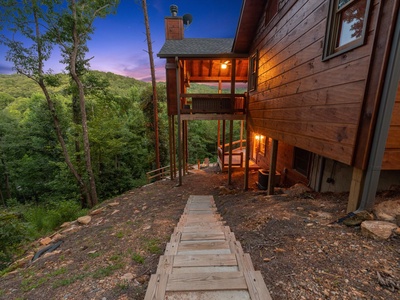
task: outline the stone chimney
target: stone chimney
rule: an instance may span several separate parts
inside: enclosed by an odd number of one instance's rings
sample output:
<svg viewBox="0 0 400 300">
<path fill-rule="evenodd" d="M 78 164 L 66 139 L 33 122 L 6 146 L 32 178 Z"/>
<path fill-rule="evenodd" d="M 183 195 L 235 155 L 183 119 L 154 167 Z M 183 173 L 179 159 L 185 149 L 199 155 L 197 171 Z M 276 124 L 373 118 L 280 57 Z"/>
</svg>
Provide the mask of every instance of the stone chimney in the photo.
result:
<svg viewBox="0 0 400 300">
<path fill-rule="evenodd" d="M 184 32 L 183 21 L 182 17 L 178 17 L 177 15 L 178 11 L 178 7 L 175 5 L 171 5 L 170 8 L 171 16 L 165 17 L 165 26 L 166 40 L 182 40 L 184 37 Z"/>
</svg>

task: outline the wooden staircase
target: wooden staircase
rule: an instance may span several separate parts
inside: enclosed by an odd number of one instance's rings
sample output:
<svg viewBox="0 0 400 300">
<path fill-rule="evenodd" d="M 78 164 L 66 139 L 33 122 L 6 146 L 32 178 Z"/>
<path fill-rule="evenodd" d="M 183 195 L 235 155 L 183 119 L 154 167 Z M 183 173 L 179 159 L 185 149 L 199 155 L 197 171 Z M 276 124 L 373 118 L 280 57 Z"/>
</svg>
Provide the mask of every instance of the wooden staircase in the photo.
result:
<svg viewBox="0 0 400 300">
<path fill-rule="evenodd" d="M 180 299 L 215 300 L 229 299 L 234 300 L 257 299 L 271 299 L 270 295 L 260 272 L 255 271 L 249 254 L 243 252 L 240 242 L 236 241 L 234 234 L 229 227 L 224 225 L 221 217 L 218 213 L 212 196 L 190 196 L 183 214 L 168 243 L 164 255 L 160 257 L 157 273 L 152 275 L 146 293 L 145 300 L 176 300 Z"/>
</svg>

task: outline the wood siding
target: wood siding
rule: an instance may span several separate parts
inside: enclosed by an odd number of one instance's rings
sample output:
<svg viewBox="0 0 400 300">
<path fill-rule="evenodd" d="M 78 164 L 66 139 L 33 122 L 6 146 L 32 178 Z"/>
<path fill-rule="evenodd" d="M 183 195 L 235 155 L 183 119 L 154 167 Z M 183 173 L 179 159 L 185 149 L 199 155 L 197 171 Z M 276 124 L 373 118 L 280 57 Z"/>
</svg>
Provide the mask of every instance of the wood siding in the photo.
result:
<svg viewBox="0 0 400 300">
<path fill-rule="evenodd" d="M 249 125 L 251 130 L 286 143 L 347 164 L 352 166 L 357 148 L 360 120 L 363 110 L 365 94 L 372 62 L 378 16 L 380 11 L 380 0 L 372 1 L 368 23 L 367 36 L 365 45 L 323 62 L 322 57 L 329 1 L 293 0 L 287 2 L 269 24 L 265 26 L 264 14 L 259 23 L 258 31 L 250 55 L 258 50 L 259 56 L 258 85 L 256 91 L 250 93 L 249 112 Z"/>
<path fill-rule="evenodd" d="M 389 131 L 389 135 L 387 140 L 382 166 L 383 170 L 400 170 L 400 81 L 399 83 L 397 91 L 395 106 L 391 118 L 391 123 Z"/>
</svg>

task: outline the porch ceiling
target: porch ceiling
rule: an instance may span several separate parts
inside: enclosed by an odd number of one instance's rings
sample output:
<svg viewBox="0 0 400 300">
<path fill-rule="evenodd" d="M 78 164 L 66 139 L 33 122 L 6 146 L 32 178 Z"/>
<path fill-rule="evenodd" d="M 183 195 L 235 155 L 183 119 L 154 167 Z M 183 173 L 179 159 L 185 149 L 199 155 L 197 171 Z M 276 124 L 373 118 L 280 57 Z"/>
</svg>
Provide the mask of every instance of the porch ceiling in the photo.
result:
<svg viewBox="0 0 400 300">
<path fill-rule="evenodd" d="M 231 82 L 233 60 L 230 58 L 209 58 L 207 59 L 182 59 L 183 68 L 185 75 L 185 81 L 196 82 Z M 235 82 L 247 82 L 248 78 L 248 59 L 238 58 L 236 59 L 236 63 Z M 225 62 L 227 68 L 223 70 L 222 66 Z"/>
</svg>

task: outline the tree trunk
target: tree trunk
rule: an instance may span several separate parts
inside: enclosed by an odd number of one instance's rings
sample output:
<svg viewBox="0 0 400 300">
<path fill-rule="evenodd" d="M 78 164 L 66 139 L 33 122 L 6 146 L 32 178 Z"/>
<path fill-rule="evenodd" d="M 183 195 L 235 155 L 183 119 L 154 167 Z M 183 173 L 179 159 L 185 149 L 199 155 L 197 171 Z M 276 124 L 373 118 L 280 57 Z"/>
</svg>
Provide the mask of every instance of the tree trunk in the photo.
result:
<svg viewBox="0 0 400 300">
<path fill-rule="evenodd" d="M 88 194 L 84 183 L 81 177 L 76 170 L 70 158 L 64 138 L 63 138 L 59 120 L 56 112 L 54 104 L 48 91 L 43 79 L 43 62 L 44 60 L 42 52 L 41 35 L 39 27 L 39 22 L 36 11 L 33 9 L 33 13 L 35 25 L 35 31 L 37 40 L 38 66 L 38 72 L 39 78 L 37 82 L 45 96 L 48 107 L 53 120 L 54 128 L 56 133 L 57 139 L 61 147 L 64 159 L 70 171 L 73 175 L 78 183 L 81 191 L 85 191 L 85 194 Z M 33 78 L 28 75 L 28 77 Z"/>
<path fill-rule="evenodd" d="M 90 146 L 87 122 L 87 118 L 85 100 L 84 88 L 76 69 L 77 65 L 80 44 L 80 40 L 77 26 L 76 25 L 77 18 L 76 5 L 75 1 L 72 1 L 71 9 L 72 9 L 74 23 L 73 24 L 73 41 L 72 50 L 70 54 L 69 60 L 70 68 L 70 73 L 72 78 L 76 84 L 78 89 L 79 99 L 81 118 L 82 129 L 83 143 L 85 159 L 86 171 L 89 178 L 89 189 L 91 201 L 89 207 L 95 206 L 98 202 L 95 180 L 91 162 Z"/>
<path fill-rule="evenodd" d="M 150 61 L 151 75 L 152 81 L 153 99 L 154 127 L 155 139 L 156 169 L 160 169 L 160 162 L 159 141 L 158 118 L 158 99 L 156 86 L 156 82 L 155 69 L 151 38 L 149 21 L 147 9 L 147 5 L 146 0 L 142 0 L 142 7 L 144 15 L 145 24 L 146 30 L 146 36 L 148 47 L 148 52 Z"/>
</svg>

